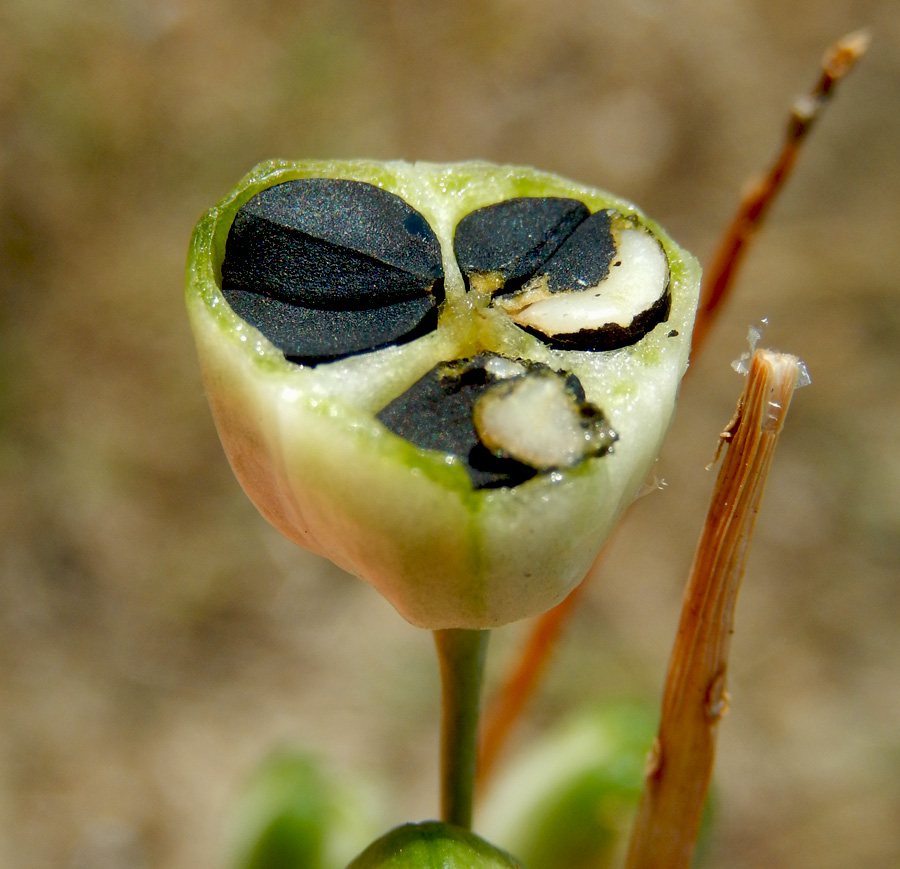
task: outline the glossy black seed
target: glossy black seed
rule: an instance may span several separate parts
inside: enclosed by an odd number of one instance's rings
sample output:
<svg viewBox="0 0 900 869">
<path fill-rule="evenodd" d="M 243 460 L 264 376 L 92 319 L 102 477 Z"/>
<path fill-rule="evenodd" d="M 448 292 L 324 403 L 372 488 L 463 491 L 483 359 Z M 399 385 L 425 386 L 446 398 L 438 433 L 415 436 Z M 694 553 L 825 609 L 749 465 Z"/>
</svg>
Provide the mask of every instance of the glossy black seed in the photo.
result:
<svg viewBox="0 0 900 869">
<path fill-rule="evenodd" d="M 437 307 L 443 298 L 441 245 L 424 217 L 398 196 L 367 183 L 317 178 L 290 181 L 263 190 L 240 208 L 230 229 L 222 270 L 222 291 L 236 312 L 258 328 L 289 357 L 298 360 L 336 358 L 410 339 L 435 327 Z"/>
<path fill-rule="evenodd" d="M 536 470 L 512 459 L 496 457 L 480 443 L 473 422 L 473 409 L 478 398 L 499 380 L 484 366 L 490 355 L 483 354 L 477 357 L 438 365 L 376 415 L 382 423 L 396 434 L 421 448 L 452 454 L 462 461 L 475 488 L 513 487 L 535 476 Z"/>
<path fill-rule="evenodd" d="M 258 329 L 293 362 L 310 365 L 411 340 L 436 329 L 438 301 L 435 297 L 419 298 L 371 309 L 351 310 L 327 310 L 303 307 L 242 290 L 226 287 L 223 292 L 230 306 L 243 319 Z"/>
<path fill-rule="evenodd" d="M 432 278 L 410 273 L 355 251 L 297 235 L 253 218 L 240 220 L 240 214 L 233 227 L 234 235 L 229 239 L 226 259 L 223 265 L 223 286 L 234 287 L 307 306 L 325 309 L 360 309 L 420 297 L 426 294 L 434 282 Z"/>
<path fill-rule="evenodd" d="M 611 229 L 611 211 L 600 211 L 592 214 L 581 223 L 546 263 L 540 273 L 547 276 L 550 292 L 576 291 L 595 286 L 607 276 L 616 251 L 616 246 Z"/>
<path fill-rule="evenodd" d="M 439 241 L 423 217 L 397 195 L 366 183 L 333 179 L 312 178 L 286 182 L 263 190 L 241 207 L 231 228 L 222 269 L 223 281 L 253 291 L 312 307 L 343 308 L 368 307 L 423 295 L 434 281 L 443 276 Z"/>
<path fill-rule="evenodd" d="M 481 208 L 464 217 L 458 225 L 454 237 L 454 248 L 458 264 L 464 275 L 499 272 L 505 282 L 504 292 L 512 292 L 534 274 L 589 214 L 588 208 L 580 201 L 562 198 L 523 197 L 511 199 Z"/>
</svg>

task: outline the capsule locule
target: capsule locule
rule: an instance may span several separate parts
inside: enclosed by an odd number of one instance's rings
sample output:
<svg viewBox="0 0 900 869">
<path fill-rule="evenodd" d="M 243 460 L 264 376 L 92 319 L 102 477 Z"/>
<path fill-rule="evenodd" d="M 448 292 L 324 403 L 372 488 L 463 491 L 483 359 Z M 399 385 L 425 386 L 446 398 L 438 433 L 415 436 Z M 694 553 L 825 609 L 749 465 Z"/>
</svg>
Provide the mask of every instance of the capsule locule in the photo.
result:
<svg viewBox="0 0 900 869">
<path fill-rule="evenodd" d="M 476 357 L 437 365 L 376 416 L 390 430 L 420 448 L 446 453 L 462 462 L 475 488 L 515 487 L 540 473 L 572 467 L 589 457 L 602 455 L 609 451 L 617 436 L 608 426 L 600 409 L 586 401 L 583 389 L 575 374 L 557 373 L 541 363 L 527 363 L 494 354 L 482 354 Z"/>
<path fill-rule="evenodd" d="M 517 198 L 479 209 L 460 221 L 454 242 L 460 266 L 475 291 L 494 295 L 494 305 L 507 312 L 515 323 L 553 348 L 601 351 L 632 345 L 667 318 L 670 308 L 668 262 L 660 243 L 648 232 L 612 208 L 592 213 L 567 204 L 573 200 Z"/>
</svg>

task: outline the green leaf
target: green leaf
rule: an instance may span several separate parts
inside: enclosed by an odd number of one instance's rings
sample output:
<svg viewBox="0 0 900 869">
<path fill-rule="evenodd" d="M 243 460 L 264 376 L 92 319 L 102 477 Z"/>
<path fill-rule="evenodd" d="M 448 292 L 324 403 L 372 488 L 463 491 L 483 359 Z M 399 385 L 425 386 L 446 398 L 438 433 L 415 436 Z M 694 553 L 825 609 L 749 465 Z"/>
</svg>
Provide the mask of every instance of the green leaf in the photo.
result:
<svg viewBox="0 0 900 869">
<path fill-rule="evenodd" d="M 371 807 L 362 788 L 353 786 L 328 773 L 317 760 L 306 754 L 281 751 L 267 760 L 254 775 L 241 799 L 230 830 L 234 869 L 338 869 L 377 830 Z"/>
<path fill-rule="evenodd" d="M 644 707 L 622 704 L 580 711 L 538 741 L 516 759 L 493 786 L 480 814 L 481 826 L 492 839 L 519 854 L 529 869 L 609 869 L 622 864 L 633 820 L 641 794 L 646 760 L 656 733 L 656 716 Z M 700 846 L 707 839 L 710 817 L 707 809 Z"/>
<path fill-rule="evenodd" d="M 621 855 L 641 791 L 645 758 L 654 738 L 654 717 L 639 707 L 622 706 L 579 713 L 523 754 L 494 786 L 483 814 L 485 827 L 496 840 L 516 850 L 531 869 L 606 869 L 616 864 L 616 857 Z"/>
</svg>

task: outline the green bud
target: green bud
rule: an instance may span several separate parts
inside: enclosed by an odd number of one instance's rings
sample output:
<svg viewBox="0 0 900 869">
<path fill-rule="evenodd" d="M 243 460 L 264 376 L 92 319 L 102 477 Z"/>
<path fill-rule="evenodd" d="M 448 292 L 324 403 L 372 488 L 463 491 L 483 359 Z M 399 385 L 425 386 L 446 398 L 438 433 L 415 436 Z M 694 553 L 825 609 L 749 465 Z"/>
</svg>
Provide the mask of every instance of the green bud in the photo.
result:
<svg viewBox="0 0 900 869">
<path fill-rule="evenodd" d="M 687 359 L 699 285 L 697 262 L 632 205 L 600 191 L 530 169 L 475 163 L 452 165 L 328 161 L 263 164 L 203 217 L 194 232 L 188 265 L 187 303 L 215 423 L 235 474 L 260 512 L 286 536 L 372 584 L 412 623 L 432 629 L 494 627 L 548 610 L 579 584 L 620 514 L 643 486 L 666 433 Z"/>
<path fill-rule="evenodd" d="M 349 865 L 346 869 L 521 869 L 522 864 L 510 855 L 493 846 L 473 833 L 451 825 L 434 821 L 417 824 L 408 824 L 394 829 L 373 843 Z"/>
</svg>

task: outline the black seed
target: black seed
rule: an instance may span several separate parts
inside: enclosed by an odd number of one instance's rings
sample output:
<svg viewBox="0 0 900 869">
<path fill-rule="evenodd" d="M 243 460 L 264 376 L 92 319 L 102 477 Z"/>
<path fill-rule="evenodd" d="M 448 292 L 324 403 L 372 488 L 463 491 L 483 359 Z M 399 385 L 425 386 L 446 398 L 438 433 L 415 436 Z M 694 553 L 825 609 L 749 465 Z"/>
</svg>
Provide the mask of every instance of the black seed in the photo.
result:
<svg viewBox="0 0 900 869">
<path fill-rule="evenodd" d="M 272 340 L 287 356 L 299 359 L 335 358 L 409 339 L 435 327 L 437 307 L 442 299 L 442 262 L 439 242 L 424 217 L 399 197 L 370 184 L 336 179 L 302 179 L 279 184 L 261 191 L 240 208 L 230 229 L 222 271 L 223 292 L 233 308 Z"/>
<path fill-rule="evenodd" d="M 228 303 L 239 316 L 259 330 L 293 362 L 310 365 L 411 340 L 432 331 L 437 325 L 437 298 L 416 299 L 372 309 L 331 311 L 300 306 L 237 289 L 225 288 L 223 292 Z"/>
<path fill-rule="evenodd" d="M 506 283 L 505 292 L 511 292 L 532 276 L 572 233 L 589 214 L 588 208 L 580 201 L 562 198 L 535 198 L 524 197 L 506 200 L 477 210 L 464 217 L 457 226 L 454 238 L 454 248 L 458 264 L 464 275 L 498 272 Z"/>
<path fill-rule="evenodd" d="M 491 354 L 483 354 L 476 357 L 438 365 L 382 410 L 376 417 L 389 429 L 418 447 L 454 455 L 462 461 L 475 488 L 513 487 L 535 476 L 536 470 L 513 459 L 496 457 L 480 443 L 473 422 L 473 411 L 476 400 L 500 380 L 484 367 Z M 528 363 L 529 368 L 546 367 Z"/>
<path fill-rule="evenodd" d="M 611 211 L 601 211 L 592 214 L 579 224 L 575 230 L 548 261 L 541 271 L 548 279 L 550 292 L 574 291 L 583 290 L 597 285 L 608 275 L 611 263 L 616 253 L 616 246 L 611 229 Z"/>
<path fill-rule="evenodd" d="M 580 405 L 585 405 L 586 401 L 586 395 L 579 379 L 575 374 L 568 372 L 566 376 L 564 384 L 566 389 Z"/>
<path fill-rule="evenodd" d="M 318 239 L 311 239 L 239 213 L 233 225 L 223 269 L 223 285 L 242 289 L 310 307 L 326 309 L 359 309 L 420 297 L 427 292 L 433 280 L 400 269 L 350 249 L 338 247 Z"/>
<path fill-rule="evenodd" d="M 267 275 L 277 290 L 266 294 L 295 298 L 306 306 L 321 298 L 330 301 L 338 290 L 319 282 L 333 267 L 340 268 L 340 256 L 349 256 L 354 265 L 368 258 L 375 267 L 382 266 L 406 274 L 426 286 L 443 274 L 439 242 L 422 215 L 396 195 L 367 183 L 337 179 L 309 178 L 286 182 L 263 190 L 242 206 L 230 231 L 223 268 L 223 279 L 262 291 L 258 280 Z M 363 296 L 387 294 L 393 300 L 417 293 L 393 289 L 388 281 L 373 290 L 365 279 L 359 282 Z M 286 246 L 292 256 L 279 252 Z M 349 307 L 357 307 L 361 304 L 351 300 Z M 324 256 L 325 264 L 316 264 Z"/>
</svg>

